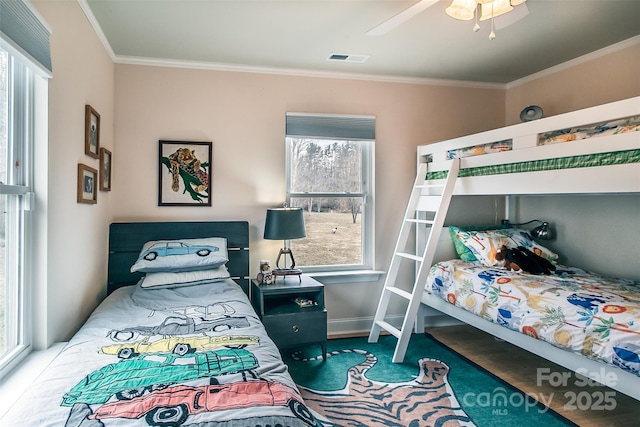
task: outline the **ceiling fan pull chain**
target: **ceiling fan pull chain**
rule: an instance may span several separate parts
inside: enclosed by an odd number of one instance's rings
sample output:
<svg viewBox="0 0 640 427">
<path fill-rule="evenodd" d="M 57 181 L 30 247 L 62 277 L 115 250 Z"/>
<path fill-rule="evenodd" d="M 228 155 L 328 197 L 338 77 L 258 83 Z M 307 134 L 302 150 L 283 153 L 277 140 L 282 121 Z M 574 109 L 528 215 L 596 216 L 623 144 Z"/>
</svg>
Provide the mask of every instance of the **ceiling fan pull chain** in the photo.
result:
<svg viewBox="0 0 640 427">
<path fill-rule="evenodd" d="M 491 5 L 492 9 L 491 18 L 491 31 L 489 37 L 490 40 L 492 40 L 496 38 L 496 35 L 494 31 L 494 2 L 492 2 Z"/>
</svg>

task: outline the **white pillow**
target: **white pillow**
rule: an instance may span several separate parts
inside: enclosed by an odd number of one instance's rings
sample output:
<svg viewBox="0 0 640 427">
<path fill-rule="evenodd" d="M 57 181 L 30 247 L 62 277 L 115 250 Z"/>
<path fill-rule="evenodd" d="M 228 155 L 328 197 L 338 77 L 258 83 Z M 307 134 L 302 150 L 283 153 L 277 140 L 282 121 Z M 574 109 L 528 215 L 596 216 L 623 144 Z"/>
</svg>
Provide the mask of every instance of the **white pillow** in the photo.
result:
<svg viewBox="0 0 640 427">
<path fill-rule="evenodd" d="M 148 241 L 143 247 L 137 260 L 131 268 L 130 272 L 174 272 L 198 270 L 215 268 L 228 262 L 227 239 L 216 237 L 210 238 L 167 240 Z"/>
<path fill-rule="evenodd" d="M 222 279 L 230 278 L 230 275 L 225 265 L 212 269 L 181 272 L 151 272 L 146 274 L 139 282 L 141 288 L 149 289 L 152 288 L 173 288 L 198 285 Z"/>
</svg>

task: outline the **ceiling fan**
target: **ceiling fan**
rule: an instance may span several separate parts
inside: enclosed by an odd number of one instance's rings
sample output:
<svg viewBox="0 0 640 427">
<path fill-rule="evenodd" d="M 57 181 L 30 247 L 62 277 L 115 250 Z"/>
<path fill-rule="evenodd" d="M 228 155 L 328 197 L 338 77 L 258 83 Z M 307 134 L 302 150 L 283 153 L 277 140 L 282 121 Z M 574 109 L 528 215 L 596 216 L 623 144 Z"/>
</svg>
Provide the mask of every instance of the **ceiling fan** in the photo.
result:
<svg viewBox="0 0 640 427">
<path fill-rule="evenodd" d="M 419 0 L 403 11 L 369 30 L 365 35 L 376 36 L 385 34 L 426 9 L 432 6 L 440 0 Z M 518 4 L 520 6 L 514 9 L 519 13 L 502 15 L 494 17 L 495 28 L 500 29 L 510 25 L 528 14 L 528 9 L 524 3 L 525 0 L 521 0 L 513 2 L 508 2 L 514 5 Z M 479 1 L 475 0 L 479 3 L 490 3 L 490 0 Z"/>
<path fill-rule="evenodd" d="M 418 2 L 396 15 L 373 28 L 365 34 L 373 36 L 378 35 L 383 35 L 419 13 L 437 3 L 440 0 L 419 0 Z"/>
</svg>

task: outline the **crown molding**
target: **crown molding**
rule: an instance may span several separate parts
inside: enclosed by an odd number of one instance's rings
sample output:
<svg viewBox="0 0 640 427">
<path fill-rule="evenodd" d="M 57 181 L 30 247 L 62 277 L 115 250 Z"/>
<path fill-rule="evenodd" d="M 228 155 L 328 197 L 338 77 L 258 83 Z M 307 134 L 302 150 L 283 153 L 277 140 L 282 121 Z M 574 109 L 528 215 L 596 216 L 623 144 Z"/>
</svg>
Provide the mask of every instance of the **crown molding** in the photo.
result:
<svg viewBox="0 0 640 427">
<path fill-rule="evenodd" d="M 94 15 L 91 10 L 86 0 L 77 0 L 77 1 L 83 12 L 85 16 L 94 30 L 97 36 L 102 44 L 106 50 L 111 59 L 115 62 L 116 58 L 115 53 L 109 43 L 102 29 Z"/>
<path fill-rule="evenodd" d="M 116 55 L 114 62 L 120 64 L 193 69 L 250 73 L 307 77 L 339 79 L 393 83 L 416 84 L 423 85 L 491 89 L 505 90 L 505 84 L 493 83 L 426 78 L 368 74 L 349 73 L 289 68 L 252 66 L 232 64 L 177 60 L 172 60 Z"/>
<path fill-rule="evenodd" d="M 507 90 L 511 89 L 536 80 L 576 66 L 619 51 L 636 45 L 640 44 L 640 36 L 635 36 L 633 37 L 622 41 L 596 51 L 592 52 L 557 65 L 506 84 L 505 86 Z"/>
</svg>

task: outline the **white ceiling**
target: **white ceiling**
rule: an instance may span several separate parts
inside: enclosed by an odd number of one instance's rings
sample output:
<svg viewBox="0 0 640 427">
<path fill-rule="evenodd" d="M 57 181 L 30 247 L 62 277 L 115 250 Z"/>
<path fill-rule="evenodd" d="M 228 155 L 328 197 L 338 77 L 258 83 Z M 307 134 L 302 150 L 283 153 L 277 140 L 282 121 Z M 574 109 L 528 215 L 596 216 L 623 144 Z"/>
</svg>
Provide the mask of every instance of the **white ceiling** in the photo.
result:
<svg viewBox="0 0 640 427">
<path fill-rule="evenodd" d="M 90 20 L 101 29 L 118 62 L 162 61 L 166 63 L 194 62 L 194 66 L 252 71 L 329 75 L 350 75 L 374 78 L 442 79 L 505 84 L 640 35 L 640 0 L 559 1 L 547 0 L 528 0 L 525 4 L 529 12 L 524 18 L 496 32 L 497 38 L 489 41 L 490 21 L 481 22 L 478 34 L 472 31 L 474 21 L 460 21 L 450 18 L 444 11 L 451 0 L 441 0 L 381 36 L 365 35 L 369 30 L 415 4 L 414 0 L 79 0 Z M 326 61 L 331 53 L 371 56 L 362 63 Z"/>
</svg>

